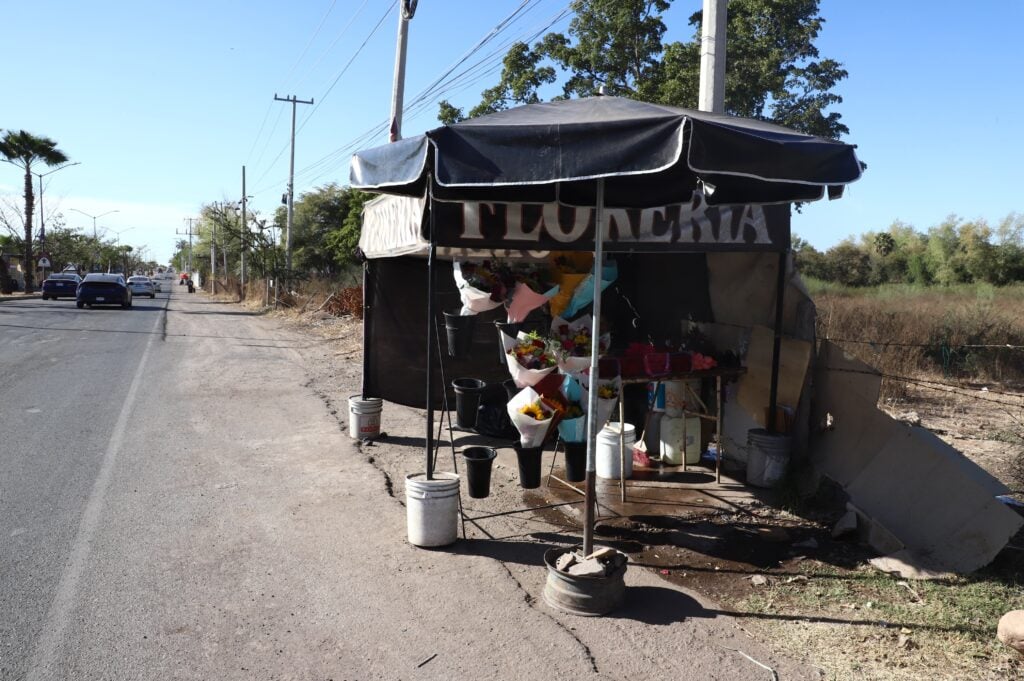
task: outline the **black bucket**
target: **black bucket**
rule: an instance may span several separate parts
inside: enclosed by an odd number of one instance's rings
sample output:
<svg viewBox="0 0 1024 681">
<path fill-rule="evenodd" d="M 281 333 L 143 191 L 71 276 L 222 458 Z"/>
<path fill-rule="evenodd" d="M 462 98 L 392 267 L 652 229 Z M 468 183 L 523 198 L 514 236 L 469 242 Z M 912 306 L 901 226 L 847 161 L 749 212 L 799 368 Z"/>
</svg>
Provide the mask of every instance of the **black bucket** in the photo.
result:
<svg viewBox="0 0 1024 681">
<path fill-rule="evenodd" d="M 508 379 L 502 382 L 502 384 L 506 392 L 508 399 L 509 400 L 513 399 L 518 393 L 521 389 L 515 385 L 514 379 Z"/>
<path fill-rule="evenodd" d="M 476 427 L 477 415 L 482 394 L 487 385 L 484 381 L 473 378 L 459 378 L 452 381 L 452 386 L 455 392 L 456 404 L 456 425 L 461 428 L 472 429 Z"/>
<path fill-rule="evenodd" d="M 467 480 L 469 496 L 478 499 L 488 497 L 492 466 L 494 460 L 496 456 L 496 450 L 489 447 L 476 446 L 466 448 L 462 453 L 466 467 Z"/>
<path fill-rule="evenodd" d="M 543 446 L 524 448 L 517 444 L 515 448 L 517 456 L 520 482 L 520 486 L 525 489 L 534 489 L 540 487 L 542 464 L 541 466 Z"/>
<path fill-rule="evenodd" d="M 502 365 L 506 365 L 506 353 L 503 341 L 502 333 L 515 339 L 523 326 L 523 322 L 507 322 L 495 321 L 495 325 L 497 329 L 498 336 L 499 356 L 499 360 Z"/>
<path fill-rule="evenodd" d="M 580 482 L 586 479 L 587 442 L 563 442 L 565 453 L 565 470 L 566 480 L 570 482 Z"/>
<path fill-rule="evenodd" d="M 469 353 L 472 343 L 476 319 L 476 315 L 469 315 L 465 316 L 454 313 L 445 312 L 444 314 L 448 346 L 448 352 L 451 357 L 458 359 L 466 357 Z"/>
</svg>

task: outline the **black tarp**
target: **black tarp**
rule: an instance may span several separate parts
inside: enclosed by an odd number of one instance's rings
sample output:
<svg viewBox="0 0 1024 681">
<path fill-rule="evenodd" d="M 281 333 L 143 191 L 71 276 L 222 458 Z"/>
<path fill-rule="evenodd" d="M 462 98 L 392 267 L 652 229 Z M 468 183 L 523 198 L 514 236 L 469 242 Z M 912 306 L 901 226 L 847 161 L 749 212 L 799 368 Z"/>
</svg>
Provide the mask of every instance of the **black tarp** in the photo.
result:
<svg viewBox="0 0 1024 681">
<path fill-rule="evenodd" d="M 441 200 L 551 203 L 557 201 L 576 206 L 595 205 L 595 179 L 605 178 L 605 206 L 646 208 L 688 202 L 694 189 L 703 189 L 708 205 L 782 203 L 814 200 L 860 177 L 861 167 L 851 145 L 802 134 L 765 122 L 611 97 L 594 97 L 527 105 L 432 130 L 427 134 L 356 153 L 351 162 L 351 183 L 353 187 L 423 197 L 428 175 L 432 177 L 432 197 Z"/>
</svg>

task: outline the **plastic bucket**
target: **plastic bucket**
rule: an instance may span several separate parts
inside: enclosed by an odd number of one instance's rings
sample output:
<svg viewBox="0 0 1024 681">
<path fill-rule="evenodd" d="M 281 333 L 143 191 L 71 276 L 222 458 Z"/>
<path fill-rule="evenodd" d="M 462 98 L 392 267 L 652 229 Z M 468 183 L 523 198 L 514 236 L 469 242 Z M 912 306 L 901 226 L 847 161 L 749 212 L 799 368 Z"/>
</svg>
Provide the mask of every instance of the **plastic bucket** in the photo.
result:
<svg viewBox="0 0 1024 681">
<path fill-rule="evenodd" d="M 354 395 L 349 397 L 349 436 L 354 439 L 369 439 L 376 438 L 380 433 L 380 424 L 383 402 L 382 398 L 364 398 L 360 395 Z"/>
<path fill-rule="evenodd" d="M 498 338 L 499 356 L 500 364 L 505 365 L 507 361 L 506 354 L 505 341 L 502 335 L 507 335 L 514 339 L 523 326 L 523 322 L 506 322 L 496 321 L 495 324 L 497 331 Z"/>
<path fill-rule="evenodd" d="M 749 484 L 759 487 L 769 488 L 775 486 L 784 478 L 789 462 L 792 443 L 790 436 L 782 434 L 772 433 L 764 429 L 753 429 L 748 431 L 748 440 L 746 480 Z"/>
<path fill-rule="evenodd" d="M 408 541 L 415 546 L 426 547 L 444 546 L 454 543 L 457 538 L 459 498 L 459 477 L 453 473 L 435 473 L 433 480 L 428 480 L 424 472 L 406 475 L 407 529 Z"/>
<path fill-rule="evenodd" d="M 597 434 L 596 463 L 596 473 L 598 477 L 608 479 L 620 479 L 620 431 L 618 422 L 610 422 Z M 625 468 L 623 477 L 628 478 L 632 476 L 632 449 L 635 442 L 635 427 L 627 422 L 624 426 L 624 450 Z"/>
<path fill-rule="evenodd" d="M 462 453 L 466 466 L 466 471 L 469 497 L 478 499 L 488 497 L 492 466 L 497 453 L 495 449 L 489 447 L 475 446 L 464 449 Z"/>
<path fill-rule="evenodd" d="M 659 424 L 660 436 L 660 450 L 662 461 L 670 465 L 680 465 L 684 462 L 689 465 L 697 464 L 700 460 L 701 450 L 701 420 L 697 417 L 670 417 L 666 411 Z"/>
<path fill-rule="evenodd" d="M 565 453 L 565 472 L 566 480 L 570 482 L 580 482 L 586 480 L 586 466 L 587 442 L 563 442 Z"/>
<path fill-rule="evenodd" d="M 515 448 L 517 456 L 518 467 L 520 482 L 520 486 L 525 489 L 534 489 L 540 487 L 541 475 L 541 466 L 543 447 L 523 448 L 517 444 Z"/>
<path fill-rule="evenodd" d="M 473 378 L 460 378 L 452 380 L 452 385 L 456 398 L 456 425 L 462 428 L 472 429 L 476 427 L 477 415 L 482 394 L 487 385 L 484 381 Z"/>
<path fill-rule="evenodd" d="M 476 315 L 463 315 L 445 312 L 444 315 L 449 355 L 453 358 L 459 359 L 468 355 L 472 345 L 476 319 Z"/>
</svg>

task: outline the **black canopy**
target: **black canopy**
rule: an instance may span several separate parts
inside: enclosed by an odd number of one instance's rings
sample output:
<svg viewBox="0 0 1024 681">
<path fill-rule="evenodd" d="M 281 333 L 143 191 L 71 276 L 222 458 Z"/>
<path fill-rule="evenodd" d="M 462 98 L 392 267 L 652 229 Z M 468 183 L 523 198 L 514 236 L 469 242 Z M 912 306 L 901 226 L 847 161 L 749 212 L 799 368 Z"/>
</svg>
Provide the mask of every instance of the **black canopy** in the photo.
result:
<svg viewBox="0 0 1024 681">
<path fill-rule="evenodd" d="M 351 183 L 354 187 L 387 193 L 424 196 L 428 175 L 434 179 L 431 188 L 434 199 L 553 203 L 595 206 L 595 179 L 606 178 L 604 204 L 610 207 L 644 207 L 686 203 L 699 187 L 708 205 L 783 203 L 821 199 L 831 187 L 833 196 L 841 192 L 841 186 L 859 178 L 862 170 L 851 145 L 806 135 L 766 122 L 612 97 L 597 97 L 528 105 L 438 128 L 422 135 L 354 154 L 351 165 Z"/>
</svg>

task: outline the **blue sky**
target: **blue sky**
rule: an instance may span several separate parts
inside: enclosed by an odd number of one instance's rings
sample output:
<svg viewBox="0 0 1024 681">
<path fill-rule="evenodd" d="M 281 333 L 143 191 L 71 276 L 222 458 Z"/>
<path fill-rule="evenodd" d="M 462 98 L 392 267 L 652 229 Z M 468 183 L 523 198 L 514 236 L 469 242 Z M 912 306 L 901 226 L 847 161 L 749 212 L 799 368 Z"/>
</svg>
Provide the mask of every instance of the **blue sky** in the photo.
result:
<svg viewBox="0 0 1024 681">
<path fill-rule="evenodd" d="M 166 261 L 179 232 L 204 203 L 241 198 L 241 166 L 246 165 L 250 205 L 266 216 L 276 208 L 287 183 L 290 105 L 272 101 L 275 94 L 316 100 L 314 106 L 299 106 L 296 157 L 296 193 L 333 181 L 346 183 L 350 150 L 386 142 L 386 133 L 359 140 L 388 118 L 397 15 L 393 0 L 304 0 L 293 2 L 222 0 L 155 2 L 148 0 L 43 0 L 6 4 L 0 54 L 3 93 L 0 129 L 22 129 L 54 138 L 77 165 L 44 177 L 44 209 L 48 218 L 62 212 L 68 225 L 91 230 L 93 221 L 70 208 L 94 215 L 117 210 L 97 220 L 99 229 Z M 924 230 L 952 214 L 996 224 L 1011 211 L 1024 212 L 1024 137 L 1019 133 L 1024 112 L 1023 2 L 1019 0 L 933 1 L 821 0 L 820 11 L 827 23 L 817 43 L 822 56 L 839 60 L 850 73 L 837 90 L 845 101 L 837 107 L 869 171 L 840 201 L 815 203 L 794 216 L 794 231 L 819 248 L 899 220 Z M 520 4 L 521 0 L 422 0 L 410 26 L 406 104 L 459 60 Z M 436 127 L 436 100 L 445 97 L 468 110 L 497 79 L 498 55 L 484 69 L 405 116 L 405 137 Z M 471 64 L 506 43 L 539 31 L 568 4 L 568 0 L 532 0 L 520 17 L 463 65 Z M 666 18 L 669 40 L 687 40 L 693 33 L 686 19 L 701 6 L 700 0 L 675 0 Z M 0 200 L 17 202 L 22 178 L 15 167 L 0 163 Z M 565 29 L 566 18 L 551 28 Z"/>
</svg>

